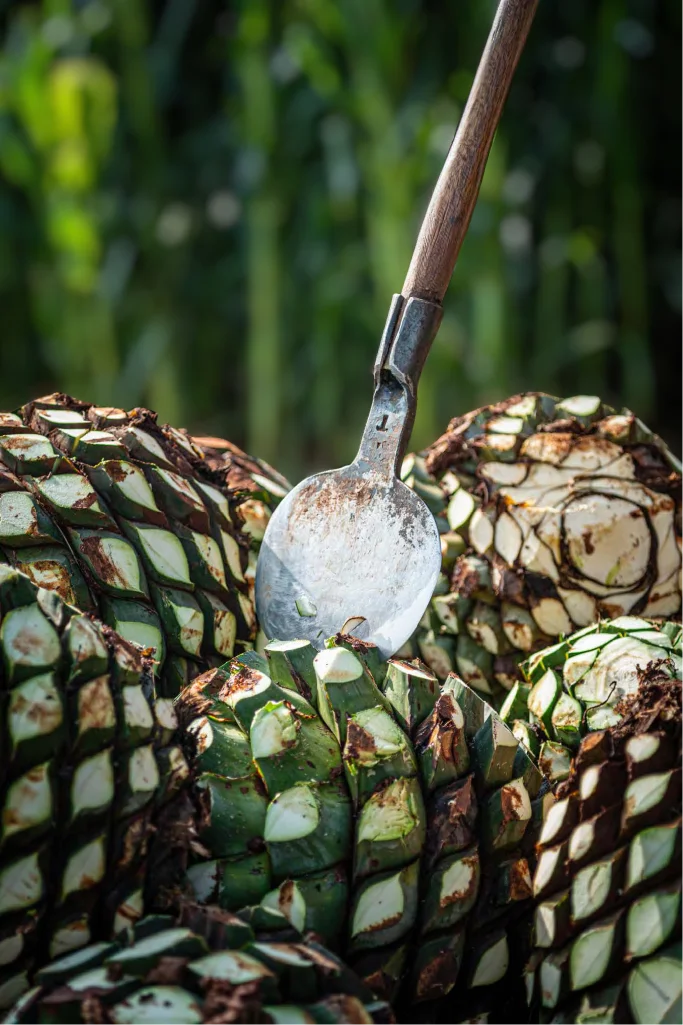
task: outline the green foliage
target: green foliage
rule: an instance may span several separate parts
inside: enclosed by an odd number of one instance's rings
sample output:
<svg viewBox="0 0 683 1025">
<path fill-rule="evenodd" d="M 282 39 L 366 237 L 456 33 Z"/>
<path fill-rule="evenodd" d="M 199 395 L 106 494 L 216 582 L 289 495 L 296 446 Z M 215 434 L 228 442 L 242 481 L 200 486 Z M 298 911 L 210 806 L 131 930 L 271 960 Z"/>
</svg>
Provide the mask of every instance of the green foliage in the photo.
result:
<svg viewBox="0 0 683 1025">
<path fill-rule="evenodd" d="M 466 99 L 494 8 L 490 0 L 243 0 L 225 5 L 184 0 L 36 0 L 9 6 L 0 54 L 0 297 L 3 313 L 0 400 L 6 409 L 48 390 L 67 390 L 98 403 L 153 406 L 167 420 L 240 441 L 297 477 L 307 469 L 346 462 L 354 453 L 371 394 L 370 370 L 390 296 L 401 287 L 420 218 Z M 607 401 L 629 405 L 663 432 L 674 432 L 679 322 L 679 118 L 677 73 L 680 8 L 673 0 L 575 0 L 570 4 L 542 3 L 493 148 L 477 209 L 446 302 L 444 323 L 424 373 L 414 443 L 421 446 L 441 432 L 452 415 L 520 389 L 601 392 Z"/>
</svg>

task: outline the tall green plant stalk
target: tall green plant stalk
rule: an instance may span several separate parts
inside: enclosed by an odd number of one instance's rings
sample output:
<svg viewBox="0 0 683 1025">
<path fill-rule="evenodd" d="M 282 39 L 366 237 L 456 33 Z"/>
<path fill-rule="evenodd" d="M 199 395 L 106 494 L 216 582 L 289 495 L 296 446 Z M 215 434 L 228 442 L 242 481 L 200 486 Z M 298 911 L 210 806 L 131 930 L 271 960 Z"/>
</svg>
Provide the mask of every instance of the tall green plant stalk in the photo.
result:
<svg viewBox="0 0 683 1025">
<path fill-rule="evenodd" d="M 202 432 L 229 436 L 276 462 L 293 478 L 352 458 L 372 394 L 371 369 L 390 295 L 400 288 L 423 210 L 468 91 L 495 4 L 474 0 L 448 5 L 409 0 L 243 0 L 239 5 L 191 4 L 173 0 L 147 5 L 130 0 L 27 0 L 7 7 L 0 51 L 0 293 L 4 333 L 0 351 L 0 407 L 5 408 L 52 389 L 67 389 L 104 403 L 155 405 L 164 417 Z M 576 0 L 571 4 L 541 4 L 504 113 L 479 201 L 445 304 L 444 322 L 422 376 L 413 446 L 429 443 L 453 415 L 520 389 L 598 392 L 633 407 L 671 437 L 674 403 L 653 400 L 676 367 L 676 205 L 679 200 L 678 154 L 669 145 L 664 161 L 653 156 L 659 141 L 679 133 L 679 112 L 659 94 L 680 28 L 679 4 Z"/>
<path fill-rule="evenodd" d="M 281 333 L 279 215 L 280 208 L 276 162 L 276 117 L 275 92 L 269 68 L 272 30 L 272 6 L 269 0 L 249 0 L 241 11 L 237 45 L 237 71 L 242 101 L 241 134 L 250 166 L 245 215 L 247 262 L 246 412 L 248 444 L 253 450 L 274 461 L 280 458 L 280 437 L 284 391 L 281 352 Z"/>
<path fill-rule="evenodd" d="M 46 0 L 41 9 L 24 11 L 13 26 L 3 61 L 5 129 L 1 159 L 12 183 L 23 188 L 35 226 L 33 253 L 26 270 L 32 326 L 42 337 L 42 357 L 60 379 L 60 387 L 81 394 L 89 390 L 95 400 L 104 401 L 118 371 L 119 357 L 111 307 L 98 288 L 103 252 L 103 229 L 98 203 L 104 167 L 111 151 L 117 108 L 116 81 L 103 63 L 89 56 L 57 56 L 49 40 L 36 32 L 39 15 L 67 18 L 61 6 Z"/>
<path fill-rule="evenodd" d="M 608 157 L 613 179 L 612 208 L 612 250 L 614 259 L 619 306 L 618 323 L 622 397 L 624 402 L 643 416 L 649 416 L 653 408 L 654 386 L 652 367 L 647 341 L 648 323 L 645 258 L 644 253 L 642 190 L 638 166 L 639 158 L 635 143 L 627 56 L 622 47 L 611 46 L 609 74 L 605 74 L 604 87 L 607 106 L 609 112 Z M 615 39 L 622 14 L 622 6 L 619 0 L 605 0 L 600 21 L 600 32 L 604 42 Z"/>
</svg>

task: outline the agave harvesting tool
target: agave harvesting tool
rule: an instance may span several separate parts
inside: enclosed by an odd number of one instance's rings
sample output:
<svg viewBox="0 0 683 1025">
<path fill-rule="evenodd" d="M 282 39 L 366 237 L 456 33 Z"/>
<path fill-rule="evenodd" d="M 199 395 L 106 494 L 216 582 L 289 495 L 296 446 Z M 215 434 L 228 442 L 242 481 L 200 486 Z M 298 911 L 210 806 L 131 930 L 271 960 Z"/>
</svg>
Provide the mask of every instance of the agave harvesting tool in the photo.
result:
<svg viewBox="0 0 683 1025">
<path fill-rule="evenodd" d="M 431 597 L 441 565 L 439 533 L 434 518 L 422 500 L 396 477 L 414 422 L 419 375 L 441 320 L 443 298 L 473 211 L 494 133 L 539 0 L 501 0 L 461 121 L 425 215 L 402 292 L 393 297 L 374 367 L 375 389 L 371 408 L 356 458 L 349 466 L 311 476 L 289 492 L 273 514 L 265 534 L 256 571 L 256 607 L 262 627 L 269 638 L 284 640 L 305 637 L 319 648 L 327 637 L 339 631 L 349 618 L 355 618 L 354 634 L 375 643 L 386 658 L 398 650 L 415 629 Z"/>
</svg>

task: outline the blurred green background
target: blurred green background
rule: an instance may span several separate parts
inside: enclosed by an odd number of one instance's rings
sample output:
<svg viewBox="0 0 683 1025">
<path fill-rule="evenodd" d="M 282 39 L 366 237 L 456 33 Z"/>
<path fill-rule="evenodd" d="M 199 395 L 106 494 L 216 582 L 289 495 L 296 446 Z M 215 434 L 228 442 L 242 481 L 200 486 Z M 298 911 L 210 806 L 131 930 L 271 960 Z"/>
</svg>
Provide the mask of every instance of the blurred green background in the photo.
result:
<svg viewBox="0 0 683 1025">
<path fill-rule="evenodd" d="M 391 294 L 401 287 L 422 212 L 463 108 L 495 6 L 487 0 L 155 0 L 16 0 L 1 7 L 0 102 L 0 401 L 5 409 L 57 388 L 102 404 L 151 406 L 166 420 L 201 433 L 223 434 L 275 463 L 292 477 L 352 458 L 369 404 L 372 363 Z M 413 445 L 423 445 L 441 433 L 451 416 L 521 389 L 596 393 L 635 410 L 676 446 L 680 408 L 680 0 L 543 0 L 490 157 L 477 209 L 445 303 L 445 319 L 422 379 Z"/>
</svg>

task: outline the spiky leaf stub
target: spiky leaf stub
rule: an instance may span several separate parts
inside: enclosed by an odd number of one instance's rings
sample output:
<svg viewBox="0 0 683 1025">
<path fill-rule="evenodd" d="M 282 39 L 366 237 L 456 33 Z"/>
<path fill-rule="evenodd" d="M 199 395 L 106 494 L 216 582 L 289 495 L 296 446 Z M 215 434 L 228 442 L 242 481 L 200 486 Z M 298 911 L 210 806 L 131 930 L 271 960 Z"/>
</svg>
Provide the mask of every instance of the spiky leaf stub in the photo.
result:
<svg viewBox="0 0 683 1025">
<path fill-rule="evenodd" d="M 577 750 L 568 780 L 560 786 L 542 825 L 534 883 L 534 953 L 526 969 L 529 1000 L 537 1006 L 543 1020 L 584 1022 L 599 1020 L 660 1024 L 681 1019 L 680 909 L 681 905 L 680 835 L 681 829 L 681 682 L 654 662 L 641 676 L 638 692 L 618 704 L 620 722 L 609 730 L 587 734 Z"/>
<path fill-rule="evenodd" d="M 36 968 L 45 962 L 117 933 L 143 915 L 147 891 L 161 881 L 160 860 L 166 858 L 164 816 L 177 820 L 185 832 L 192 828 L 174 802 L 189 778 L 189 767 L 175 735 L 177 721 L 169 699 L 155 697 L 152 661 L 108 628 L 64 604 L 55 593 L 37 588 L 24 574 L 0 564 L 0 681 L 2 689 L 2 770 L 0 776 L 0 1006 L 7 1007 L 28 986 Z"/>
<path fill-rule="evenodd" d="M 618 414 L 594 397 L 581 396 L 563 401 L 531 392 L 452 420 L 447 433 L 421 456 L 408 457 L 405 480 L 428 499 L 442 529 L 443 575 L 436 595 L 414 640 L 423 657 L 441 677 L 449 666 L 473 686 L 494 698 L 515 682 L 519 658 L 598 620 L 630 614 L 665 618 L 681 609 L 680 467 L 664 444 L 627 410 Z"/>
<path fill-rule="evenodd" d="M 91 406 L 57 393 L 31 402 L 17 413 L 0 416 L 0 562 L 9 562 L 27 574 L 37 585 L 56 591 L 69 604 L 98 614 L 123 637 L 152 652 L 163 691 L 171 696 L 199 672 L 253 643 L 256 631 L 252 591 L 258 531 L 249 526 L 249 515 L 264 519 L 283 485 L 273 480 L 274 492 L 268 492 L 269 471 L 235 449 L 229 462 L 204 459 L 204 452 L 186 433 L 157 423 L 156 416 L 143 408 L 130 411 Z M 250 480 L 255 493 L 245 491 L 245 480 Z M 246 464 L 237 475 L 233 462 Z"/>
<path fill-rule="evenodd" d="M 189 1025 L 206 1022 L 321 1022 L 350 1023 L 393 1022 L 391 1008 L 375 1000 L 366 986 L 332 954 L 314 942 L 305 942 L 284 917 L 274 912 L 240 918 L 212 908 L 203 910 L 188 904 L 177 921 L 169 916 L 145 917 L 116 942 L 91 945 L 52 962 L 38 973 L 35 986 L 16 1003 L 5 1021 L 17 1023 L 52 1021 L 88 1024 L 103 1021 L 144 1025 Z"/>
<path fill-rule="evenodd" d="M 382 660 L 375 646 L 340 634 L 319 654 L 303 641 L 267 645 L 265 658 L 250 652 L 197 680 L 178 699 L 200 785 L 207 794 L 208 822 L 200 839 L 212 856 L 195 860 L 187 874 L 196 898 L 234 911 L 248 901 L 283 912 L 298 929 L 312 929 L 343 954 L 381 998 L 431 1004 L 430 1013 L 446 1013 L 456 998 L 464 1015 L 485 990 L 494 1001 L 516 999 L 515 976 L 520 979 L 523 932 L 517 930 L 530 901 L 534 826 L 542 777 L 523 748 L 490 706 L 455 676 L 443 688 L 420 661 Z"/>
<path fill-rule="evenodd" d="M 225 439 L 206 436 L 193 436 L 191 441 L 200 448 L 204 460 L 212 471 L 219 474 L 236 499 L 239 516 L 245 531 L 249 536 L 253 547 L 257 550 L 262 539 L 272 510 L 291 488 L 289 481 L 265 461 L 248 455 L 233 443 Z"/>
</svg>

